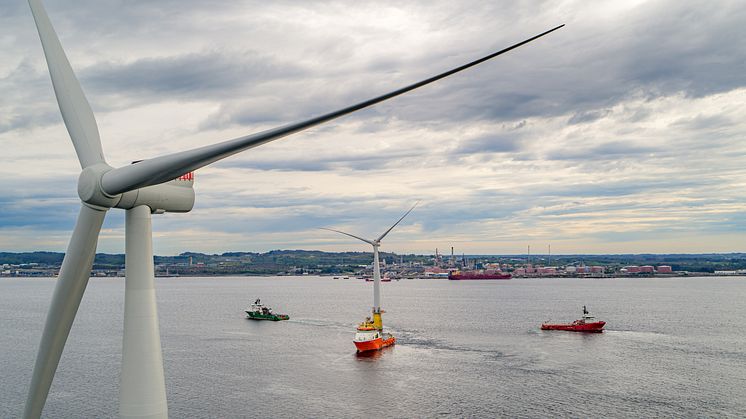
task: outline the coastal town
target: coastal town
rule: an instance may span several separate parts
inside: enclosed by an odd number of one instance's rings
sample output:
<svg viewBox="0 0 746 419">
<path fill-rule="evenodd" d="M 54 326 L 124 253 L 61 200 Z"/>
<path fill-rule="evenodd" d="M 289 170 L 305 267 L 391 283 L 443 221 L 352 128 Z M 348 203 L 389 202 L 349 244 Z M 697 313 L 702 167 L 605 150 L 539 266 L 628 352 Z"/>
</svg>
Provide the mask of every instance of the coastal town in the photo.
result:
<svg viewBox="0 0 746 419">
<path fill-rule="evenodd" d="M 418 278 L 435 279 L 448 277 L 449 273 L 460 271 L 479 271 L 502 272 L 517 278 L 566 277 L 589 278 L 703 276 L 746 276 L 746 253 L 685 255 L 489 255 L 443 255 L 437 252 L 431 255 L 402 255 L 381 252 L 382 275 L 389 279 Z M 162 277 L 257 276 L 319 275 L 324 276 L 366 278 L 372 275 L 372 254 L 364 252 L 329 252 L 298 250 L 276 250 L 265 253 L 235 252 L 212 255 L 197 253 L 183 253 L 177 256 L 155 256 L 155 276 Z M 58 273 L 64 253 L 50 252 L 31 252 L 27 253 L 0 253 L 0 277 L 55 277 Z M 124 255 L 97 254 L 91 273 L 91 277 L 124 277 Z"/>
</svg>

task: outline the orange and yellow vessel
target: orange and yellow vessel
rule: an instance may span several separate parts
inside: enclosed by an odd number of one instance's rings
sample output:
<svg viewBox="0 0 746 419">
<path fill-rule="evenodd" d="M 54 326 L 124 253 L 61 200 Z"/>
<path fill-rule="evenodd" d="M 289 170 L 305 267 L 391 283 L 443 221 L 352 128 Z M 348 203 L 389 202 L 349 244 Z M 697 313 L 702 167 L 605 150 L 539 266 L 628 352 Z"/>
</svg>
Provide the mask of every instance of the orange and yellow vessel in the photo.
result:
<svg viewBox="0 0 746 419">
<path fill-rule="evenodd" d="M 369 316 L 359 325 L 353 341 L 357 349 L 357 352 L 365 352 L 379 350 L 395 344 L 396 338 L 389 333 L 384 333 L 382 330 L 382 325 L 380 321 L 380 313 L 374 313 L 374 319 L 372 322 Z M 375 319 L 379 319 L 377 326 Z"/>
</svg>

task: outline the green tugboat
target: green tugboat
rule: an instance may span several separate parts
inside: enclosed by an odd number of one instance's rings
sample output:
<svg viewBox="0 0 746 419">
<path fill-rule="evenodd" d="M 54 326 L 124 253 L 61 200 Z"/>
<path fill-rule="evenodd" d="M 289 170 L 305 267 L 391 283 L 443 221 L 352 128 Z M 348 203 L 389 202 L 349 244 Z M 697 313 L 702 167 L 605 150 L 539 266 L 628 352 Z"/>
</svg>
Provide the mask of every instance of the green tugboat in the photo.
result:
<svg viewBox="0 0 746 419">
<path fill-rule="evenodd" d="M 248 319 L 257 320 L 269 320 L 274 321 L 289 320 L 289 316 L 285 314 L 277 314 L 272 312 L 270 308 L 265 306 L 261 304 L 260 299 L 257 299 L 254 304 L 252 304 L 250 309 L 246 310 L 247 316 Z"/>
</svg>

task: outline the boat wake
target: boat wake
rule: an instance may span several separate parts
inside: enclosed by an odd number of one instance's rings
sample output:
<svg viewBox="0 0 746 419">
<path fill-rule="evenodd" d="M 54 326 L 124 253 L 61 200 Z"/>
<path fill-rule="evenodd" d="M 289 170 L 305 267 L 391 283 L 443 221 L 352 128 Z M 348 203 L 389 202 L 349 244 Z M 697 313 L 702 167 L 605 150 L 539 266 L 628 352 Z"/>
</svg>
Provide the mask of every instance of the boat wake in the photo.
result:
<svg viewBox="0 0 746 419">
<path fill-rule="evenodd" d="M 624 330 L 620 330 L 608 329 L 604 332 L 609 335 L 624 336 L 629 337 L 650 338 L 663 337 L 667 335 L 663 332 L 653 331 L 646 331 Z"/>
<path fill-rule="evenodd" d="M 397 344 L 402 346 L 432 350 L 453 352 L 463 354 L 473 354 L 486 356 L 490 358 L 506 358 L 516 356 L 513 354 L 507 353 L 493 348 L 475 347 L 469 347 L 460 345 L 434 338 L 424 337 L 419 333 L 415 331 L 392 331 L 398 337 Z"/>
<path fill-rule="evenodd" d="M 288 321 L 288 323 L 294 324 L 298 324 L 306 326 L 348 330 L 352 327 L 350 323 L 338 322 L 331 321 L 319 319 L 303 318 L 296 318 Z"/>
</svg>

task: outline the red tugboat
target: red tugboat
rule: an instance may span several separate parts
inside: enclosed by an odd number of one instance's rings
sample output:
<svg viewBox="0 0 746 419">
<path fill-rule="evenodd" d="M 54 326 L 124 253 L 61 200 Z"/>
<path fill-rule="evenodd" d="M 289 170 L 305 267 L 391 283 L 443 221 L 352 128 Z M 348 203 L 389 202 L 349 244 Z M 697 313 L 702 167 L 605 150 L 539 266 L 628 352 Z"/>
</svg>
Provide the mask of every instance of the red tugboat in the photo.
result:
<svg viewBox="0 0 746 419">
<path fill-rule="evenodd" d="M 553 324 L 545 323 L 541 325 L 541 330 L 558 330 L 593 333 L 601 333 L 606 322 L 602 321 L 595 321 L 593 316 L 590 315 L 585 306 L 583 306 L 583 317 L 569 324 Z"/>
</svg>

